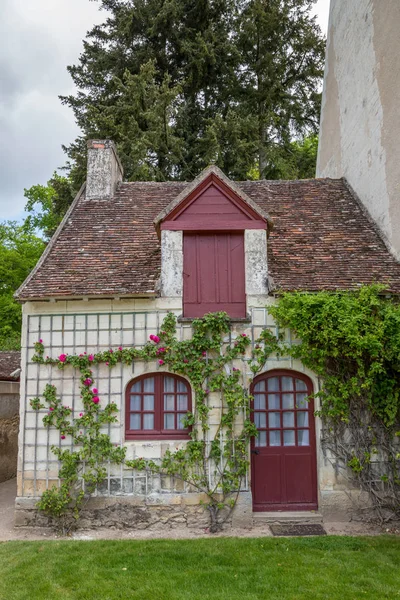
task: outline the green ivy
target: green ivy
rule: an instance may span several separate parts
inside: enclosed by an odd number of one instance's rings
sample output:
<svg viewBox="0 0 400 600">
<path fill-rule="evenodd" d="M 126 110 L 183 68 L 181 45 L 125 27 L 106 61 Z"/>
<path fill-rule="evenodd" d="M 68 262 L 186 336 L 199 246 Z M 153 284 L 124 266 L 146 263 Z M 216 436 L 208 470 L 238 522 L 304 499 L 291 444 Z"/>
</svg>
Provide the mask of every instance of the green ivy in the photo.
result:
<svg viewBox="0 0 400 600">
<path fill-rule="evenodd" d="M 36 397 L 30 404 L 36 410 L 47 410 L 42 422 L 48 427 L 55 427 L 60 433 L 61 440 L 71 436 L 75 450 L 52 445 L 52 450 L 62 464 L 59 472 L 60 484 L 44 492 L 38 504 L 39 508 L 65 527 L 71 513 L 77 520 L 84 501 L 93 493 L 106 477 L 105 463 L 122 464 L 129 468 L 180 478 L 191 488 L 203 493 L 207 499 L 206 505 L 210 516 L 210 532 L 218 531 L 234 507 L 249 466 L 249 439 L 258 433 L 250 418 L 250 395 L 241 371 L 233 366 L 234 361 L 244 357 L 252 343 L 246 334 L 240 334 L 230 345 L 224 341 L 230 332 L 230 322 L 226 313 L 211 313 L 193 321 L 193 334 L 190 340 L 178 341 L 176 334 L 176 316 L 168 313 L 157 336 L 150 336 L 151 340 L 141 349 L 121 347 L 93 354 L 73 355 L 62 354 L 57 358 L 45 357 L 43 340 L 39 340 L 35 345 L 34 362 L 64 369 L 70 367 L 79 370 L 81 395 L 84 408 L 78 419 L 73 417 L 71 407 L 64 406 L 54 385 L 47 385 L 43 393 L 44 402 Z M 126 448 L 113 445 L 108 435 L 102 432 L 103 425 L 117 421 L 118 409 L 115 403 L 102 406 L 93 376 L 93 365 L 106 364 L 110 369 L 120 363 L 129 365 L 134 361 L 158 360 L 160 368 L 188 377 L 194 392 L 194 411 L 186 414 L 185 425 L 191 428 L 190 439 L 183 448 L 173 451 L 167 450 L 160 462 L 144 459 L 126 460 Z M 278 350 L 277 340 L 268 330 L 264 330 L 256 344 L 249 362 L 250 370 L 254 375 L 262 370 L 270 353 Z M 209 398 L 210 393 L 217 393 L 220 399 L 221 417 L 216 431 L 210 439 L 209 414 L 211 409 Z"/>
<path fill-rule="evenodd" d="M 286 293 L 282 295 L 278 304 L 268 309 L 279 327 L 291 329 L 298 339 L 296 344 L 289 345 L 281 343 L 280 354 L 298 359 L 322 378 L 322 390 L 314 395 L 320 399 L 320 414 L 324 423 L 323 440 L 325 445 L 342 464 L 350 468 L 354 478 L 370 495 L 373 504 L 381 519 L 400 517 L 400 456 L 399 452 L 400 418 L 400 307 L 398 301 L 385 292 L 385 286 L 372 285 L 353 292 Z"/>
</svg>

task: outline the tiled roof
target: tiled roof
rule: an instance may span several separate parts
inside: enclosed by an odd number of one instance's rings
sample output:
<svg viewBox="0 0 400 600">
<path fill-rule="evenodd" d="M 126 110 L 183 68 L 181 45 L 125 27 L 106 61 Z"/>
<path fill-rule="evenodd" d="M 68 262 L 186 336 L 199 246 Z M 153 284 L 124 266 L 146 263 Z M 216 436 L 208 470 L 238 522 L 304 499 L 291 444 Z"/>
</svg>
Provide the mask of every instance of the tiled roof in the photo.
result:
<svg viewBox="0 0 400 600">
<path fill-rule="evenodd" d="M 10 375 L 20 368 L 21 358 L 21 353 L 17 351 L 12 351 L 8 352 L 0 352 L 0 381 L 19 381 L 19 375 L 13 377 Z"/>
<path fill-rule="evenodd" d="M 271 217 L 274 225 L 269 237 L 268 256 L 269 271 L 278 290 L 327 290 L 348 289 L 376 281 L 389 282 L 391 290 L 400 294 L 400 265 L 388 251 L 377 230 L 343 180 L 319 179 L 298 181 L 263 181 L 240 182 L 235 184 Z M 57 297 L 148 295 L 157 293 L 160 270 L 160 244 L 152 221 L 171 201 L 179 195 L 187 184 L 180 182 L 135 182 L 121 184 L 113 200 L 85 201 L 84 196 L 79 199 L 39 265 L 17 293 L 21 300 Z"/>
</svg>

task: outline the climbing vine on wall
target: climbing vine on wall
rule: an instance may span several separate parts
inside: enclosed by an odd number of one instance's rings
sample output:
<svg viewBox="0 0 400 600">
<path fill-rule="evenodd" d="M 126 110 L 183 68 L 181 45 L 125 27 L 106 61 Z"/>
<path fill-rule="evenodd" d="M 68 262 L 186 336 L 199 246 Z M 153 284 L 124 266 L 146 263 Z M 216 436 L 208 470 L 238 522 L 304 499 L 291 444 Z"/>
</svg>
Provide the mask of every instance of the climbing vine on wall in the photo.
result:
<svg viewBox="0 0 400 600">
<path fill-rule="evenodd" d="M 280 353 L 297 358 L 321 377 L 322 389 L 318 394 L 321 408 L 320 413 L 323 423 L 323 445 L 335 458 L 337 465 L 343 467 L 343 473 L 351 473 L 354 480 L 369 494 L 375 513 L 382 521 L 400 517 L 400 309 L 398 301 L 386 294 L 384 286 L 375 285 L 362 288 L 358 291 L 342 293 L 285 293 L 281 298 L 278 305 L 267 308 L 281 328 L 290 328 L 299 339 L 299 343 L 291 346 L 281 345 Z"/>
<path fill-rule="evenodd" d="M 157 336 L 153 334 L 143 348 L 120 348 L 97 353 L 76 355 L 61 354 L 58 358 L 45 357 L 45 347 L 42 339 L 35 344 L 34 362 L 62 369 L 73 368 L 79 370 L 83 410 L 76 419 L 70 407 L 64 405 L 54 385 L 47 385 L 43 393 L 43 399 L 35 398 L 30 403 L 35 410 L 47 410 L 42 422 L 48 427 L 54 427 L 59 431 L 61 440 L 72 437 L 73 449 L 60 445 L 51 447 L 61 464 L 59 474 L 60 484 L 44 492 L 38 504 L 39 508 L 52 517 L 65 529 L 70 527 L 72 514 L 77 520 L 83 504 L 106 478 L 107 463 L 122 464 L 129 468 L 180 478 L 193 490 L 203 493 L 207 499 L 205 505 L 210 515 L 210 532 L 217 532 L 228 517 L 235 504 L 249 465 L 249 439 L 257 433 L 250 417 L 250 396 L 242 371 L 232 364 L 246 355 L 251 342 L 246 334 L 239 335 L 230 343 L 225 342 L 230 330 L 230 322 L 226 313 L 211 313 L 192 322 L 193 334 L 190 340 L 178 341 L 176 335 L 176 317 L 170 313 L 166 317 Z M 187 413 L 183 426 L 190 428 L 190 440 L 181 448 L 174 451 L 167 450 L 160 462 L 140 458 L 126 460 L 126 447 L 113 445 L 103 426 L 118 421 L 118 406 L 113 403 L 102 405 L 101 390 L 97 389 L 93 374 L 93 365 L 105 364 L 111 369 L 118 363 L 131 365 L 132 361 L 151 361 L 158 361 L 159 368 L 188 377 L 195 395 L 194 411 Z M 266 329 L 262 333 L 253 350 L 248 364 L 252 375 L 258 374 L 270 353 L 278 349 L 276 338 Z M 215 405 L 221 407 L 219 421 L 215 431 L 210 430 L 210 413 L 212 409 L 211 397 L 219 397 Z"/>
</svg>

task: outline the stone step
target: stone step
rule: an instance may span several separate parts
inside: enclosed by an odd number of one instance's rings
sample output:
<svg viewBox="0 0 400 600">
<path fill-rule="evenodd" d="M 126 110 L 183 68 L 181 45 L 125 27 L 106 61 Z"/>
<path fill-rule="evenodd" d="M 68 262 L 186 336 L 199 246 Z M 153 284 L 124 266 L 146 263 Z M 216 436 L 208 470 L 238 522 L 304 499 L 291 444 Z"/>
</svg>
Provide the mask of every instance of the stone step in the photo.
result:
<svg viewBox="0 0 400 600">
<path fill-rule="evenodd" d="M 268 511 L 266 512 L 253 512 L 253 516 L 254 524 L 263 523 L 323 523 L 323 518 L 321 513 L 317 511 Z"/>
</svg>

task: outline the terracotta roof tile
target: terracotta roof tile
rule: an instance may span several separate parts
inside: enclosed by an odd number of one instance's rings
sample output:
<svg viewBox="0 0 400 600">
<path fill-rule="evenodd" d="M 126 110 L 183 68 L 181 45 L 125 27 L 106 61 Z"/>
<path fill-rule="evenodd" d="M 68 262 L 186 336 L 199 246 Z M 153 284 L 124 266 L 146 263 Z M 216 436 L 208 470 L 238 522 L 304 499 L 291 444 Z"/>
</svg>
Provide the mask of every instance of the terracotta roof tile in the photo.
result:
<svg viewBox="0 0 400 600">
<path fill-rule="evenodd" d="M 298 181 L 256 181 L 235 183 L 270 216 L 274 224 L 269 238 L 268 251 L 269 271 L 278 290 L 332 290 L 353 288 L 376 281 L 389 283 L 393 292 L 400 293 L 400 265 L 388 251 L 377 230 L 343 180 L 319 179 Z M 136 182 L 121 184 L 112 201 L 87 201 L 81 196 L 44 260 L 18 292 L 18 297 L 22 300 L 56 297 L 140 295 L 157 294 L 160 271 L 160 244 L 152 221 L 188 184 L 183 182 Z"/>
<path fill-rule="evenodd" d="M 8 352 L 0 352 L 0 381 L 17 381 L 20 379 L 19 375 L 13 377 L 10 375 L 20 368 L 21 360 L 21 353 L 18 351 L 12 351 Z"/>
</svg>

